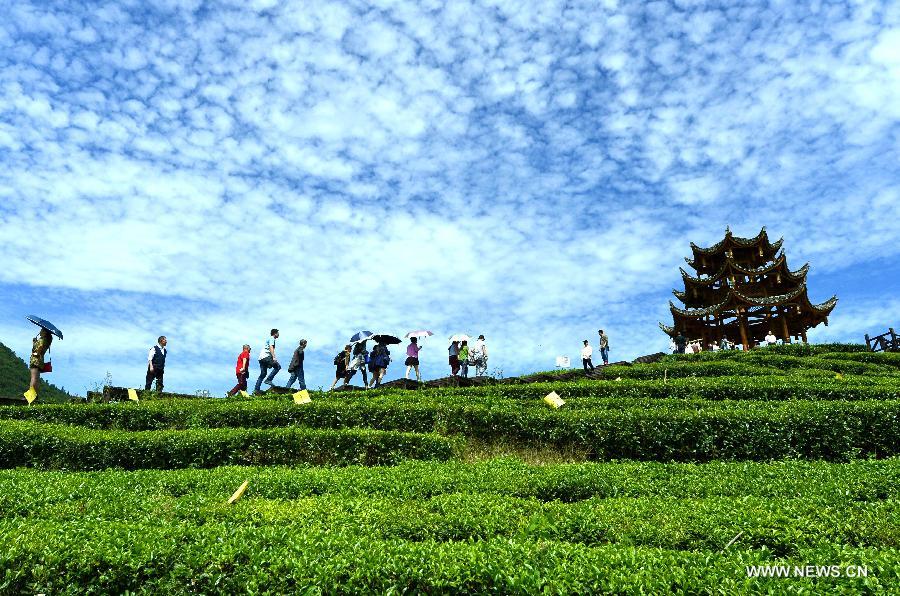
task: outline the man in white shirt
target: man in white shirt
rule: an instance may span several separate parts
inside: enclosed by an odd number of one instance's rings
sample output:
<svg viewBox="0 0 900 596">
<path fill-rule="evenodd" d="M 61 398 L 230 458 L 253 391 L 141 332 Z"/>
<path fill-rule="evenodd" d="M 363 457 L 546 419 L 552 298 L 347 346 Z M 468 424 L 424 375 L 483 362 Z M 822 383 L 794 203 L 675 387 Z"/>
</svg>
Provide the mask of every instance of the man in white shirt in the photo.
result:
<svg viewBox="0 0 900 596">
<path fill-rule="evenodd" d="M 483 376 L 486 372 L 487 369 L 488 353 L 484 335 L 479 335 L 479 336 L 472 349 L 473 359 L 475 363 L 476 371 L 476 376 Z"/>
<path fill-rule="evenodd" d="M 280 370 L 281 366 L 277 359 L 276 352 L 276 341 L 280 335 L 278 329 L 271 329 L 270 336 L 266 341 L 259 358 L 260 373 L 255 386 L 255 392 L 260 392 L 263 381 L 270 386 L 272 386 L 274 377 Z M 270 368 L 272 372 L 268 372 Z"/>
<path fill-rule="evenodd" d="M 150 390 L 153 380 L 156 379 L 156 392 L 162 392 L 163 388 L 163 378 L 167 351 L 166 347 L 167 343 L 167 338 L 161 335 L 158 339 L 158 343 L 151 348 L 148 354 L 148 367 L 145 382 L 145 390 Z"/>
<path fill-rule="evenodd" d="M 583 365 L 585 372 L 589 371 L 594 369 L 591 359 L 592 355 L 592 348 L 590 345 L 588 340 L 584 340 L 582 349 L 581 354 Z"/>
<path fill-rule="evenodd" d="M 768 334 L 765 338 L 766 343 L 770 346 L 775 345 L 776 345 L 777 341 L 777 339 L 773 332 L 770 330 Z"/>
</svg>

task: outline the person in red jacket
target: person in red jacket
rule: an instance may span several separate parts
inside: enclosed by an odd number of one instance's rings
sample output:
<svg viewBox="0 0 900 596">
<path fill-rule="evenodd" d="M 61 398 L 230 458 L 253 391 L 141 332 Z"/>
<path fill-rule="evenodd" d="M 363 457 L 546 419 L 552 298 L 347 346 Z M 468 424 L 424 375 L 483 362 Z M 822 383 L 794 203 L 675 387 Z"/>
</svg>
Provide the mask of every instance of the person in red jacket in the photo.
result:
<svg viewBox="0 0 900 596">
<path fill-rule="evenodd" d="M 250 353 L 251 349 L 249 345 L 244 344 L 241 352 L 238 357 L 235 371 L 237 379 L 237 385 L 228 392 L 227 396 L 231 397 L 235 395 L 240 391 L 246 391 L 248 386 Z"/>
</svg>

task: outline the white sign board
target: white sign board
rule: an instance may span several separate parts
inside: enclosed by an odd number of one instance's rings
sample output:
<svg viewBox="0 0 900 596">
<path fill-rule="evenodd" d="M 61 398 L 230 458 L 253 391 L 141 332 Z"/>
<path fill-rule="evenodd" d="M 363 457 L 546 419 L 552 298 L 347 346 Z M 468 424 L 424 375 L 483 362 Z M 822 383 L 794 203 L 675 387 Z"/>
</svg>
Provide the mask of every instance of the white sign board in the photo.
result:
<svg viewBox="0 0 900 596">
<path fill-rule="evenodd" d="M 570 360 L 568 356 L 557 356 L 556 359 L 556 367 L 565 368 L 570 368 Z"/>
</svg>

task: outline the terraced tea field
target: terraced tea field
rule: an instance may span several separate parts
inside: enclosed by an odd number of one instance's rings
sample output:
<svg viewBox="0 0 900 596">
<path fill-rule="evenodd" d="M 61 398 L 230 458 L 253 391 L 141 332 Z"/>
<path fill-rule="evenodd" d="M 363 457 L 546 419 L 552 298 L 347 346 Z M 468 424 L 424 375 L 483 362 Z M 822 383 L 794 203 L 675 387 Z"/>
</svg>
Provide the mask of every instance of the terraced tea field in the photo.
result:
<svg viewBox="0 0 900 596">
<path fill-rule="evenodd" d="M 313 394 L 311 404 L 295 405 L 289 396 L 268 395 L 250 399 L 170 399 L 0 408 L 0 512 L 0 593 L 103 593 L 487 592 L 500 593 L 892 593 L 900 583 L 900 354 L 859 353 L 854 346 L 787 346 L 766 350 L 669 357 L 655 364 L 607 367 L 601 380 L 567 379 L 470 387 Z M 792 577 L 748 577 L 748 566 L 790 564 Z M 549 408 L 541 399 L 552 389 L 567 402 L 559 411 Z M 245 479 L 250 483 L 242 498 L 229 506 L 228 498 Z"/>
</svg>

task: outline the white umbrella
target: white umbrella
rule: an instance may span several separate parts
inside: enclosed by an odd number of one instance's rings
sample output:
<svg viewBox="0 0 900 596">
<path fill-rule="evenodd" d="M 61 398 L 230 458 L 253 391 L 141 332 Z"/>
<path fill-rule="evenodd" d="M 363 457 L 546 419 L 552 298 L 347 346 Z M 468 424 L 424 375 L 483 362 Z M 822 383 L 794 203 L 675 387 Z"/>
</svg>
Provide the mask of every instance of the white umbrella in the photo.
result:
<svg viewBox="0 0 900 596">
<path fill-rule="evenodd" d="M 414 337 L 419 338 L 423 338 L 428 337 L 433 335 L 433 332 L 426 330 L 419 330 L 417 331 L 412 331 L 408 332 L 405 336 L 406 338 L 410 338 Z"/>
<path fill-rule="evenodd" d="M 449 338 L 450 343 L 455 342 L 470 341 L 471 338 L 468 335 L 464 334 L 455 334 Z"/>
</svg>

